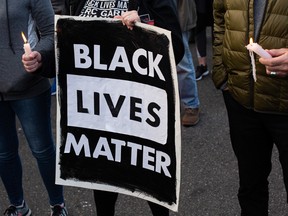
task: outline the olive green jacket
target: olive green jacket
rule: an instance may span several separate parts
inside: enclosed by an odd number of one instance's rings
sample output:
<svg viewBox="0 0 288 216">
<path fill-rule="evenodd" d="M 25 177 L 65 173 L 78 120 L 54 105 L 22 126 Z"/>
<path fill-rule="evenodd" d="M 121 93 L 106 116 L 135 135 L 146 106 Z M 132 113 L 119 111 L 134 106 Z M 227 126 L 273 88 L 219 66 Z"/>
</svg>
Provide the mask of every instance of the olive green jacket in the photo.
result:
<svg viewBox="0 0 288 216">
<path fill-rule="evenodd" d="M 253 8 L 254 0 L 214 0 L 214 35 L 215 39 L 213 42 L 213 71 L 212 76 L 214 83 L 217 88 L 223 88 L 228 87 L 230 93 L 234 99 L 247 108 L 251 108 L 259 112 L 283 114 L 288 114 L 288 78 L 283 78 L 267 75 L 265 68 L 259 61 L 259 56 L 255 54 L 257 82 L 254 82 L 252 75 L 252 69 L 250 56 L 245 46 L 249 43 L 249 38 L 252 38 L 265 49 L 284 48 L 288 48 L 288 4 L 287 0 L 267 0 L 267 5 L 261 10 L 256 13 L 263 13 L 256 31 L 254 31 L 254 17 Z"/>
</svg>

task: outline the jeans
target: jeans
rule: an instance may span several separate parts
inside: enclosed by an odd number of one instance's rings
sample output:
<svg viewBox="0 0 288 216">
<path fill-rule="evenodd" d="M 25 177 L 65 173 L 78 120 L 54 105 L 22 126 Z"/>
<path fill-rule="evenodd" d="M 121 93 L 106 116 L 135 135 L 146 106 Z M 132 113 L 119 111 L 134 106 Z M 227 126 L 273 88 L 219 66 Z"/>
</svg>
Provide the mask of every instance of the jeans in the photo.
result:
<svg viewBox="0 0 288 216">
<path fill-rule="evenodd" d="M 55 184 L 55 148 L 52 135 L 51 126 L 51 120 L 50 113 L 51 101 L 50 90 L 38 96 L 32 98 L 19 100 L 5 101 L 0 101 L 0 175 L 7 192 L 10 203 L 17 206 L 21 204 L 24 199 L 22 184 L 22 167 L 18 151 L 19 144 L 17 135 L 16 120 L 16 116 L 17 116 L 21 124 L 30 148 L 34 157 L 36 158 L 39 170 L 50 199 L 50 205 L 60 204 L 64 202 L 63 195 L 63 187 Z"/>
<path fill-rule="evenodd" d="M 272 168 L 271 160 L 272 154 L 272 150 L 275 143 L 279 153 L 279 159 L 282 167 L 286 192 L 288 191 L 288 115 L 282 115 L 259 113 L 241 106 L 238 102 L 234 100 L 228 91 L 224 91 L 223 93 L 228 115 L 230 130 L 231 143 L 238 162 L 240 185 L 238 193 L 238 197 L 241 208 L 241 216 L 268 216 L 268 199 L 269 201 L 268 177 Z"/>
<path fill-rule="evenodd" d="M 178 63 L 177 68 L 177 73 L 179 89 L 180 99 L 182 103 L 183 103 L 185 108 L 198 108 L 200 104 L 198 96 L 198 92 L 196 79 L 195 76 L 195 71 L 192 56 L 189 45 L 190 31 L 184 31 L 186 32 L 182 32 L 183 41 L 185 49 L 185 51 L 183 59 Z"/>
</svg>

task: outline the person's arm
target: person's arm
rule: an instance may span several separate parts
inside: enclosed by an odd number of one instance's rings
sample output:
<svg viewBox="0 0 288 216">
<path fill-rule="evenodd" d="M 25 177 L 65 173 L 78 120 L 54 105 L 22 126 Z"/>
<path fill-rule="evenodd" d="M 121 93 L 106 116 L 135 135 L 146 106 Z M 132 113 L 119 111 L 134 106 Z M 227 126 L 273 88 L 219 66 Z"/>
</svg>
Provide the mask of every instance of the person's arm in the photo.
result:
<svg viewBox="0 0 288 216">
<path fill-rule="evenodd" d="M 39 41 L 33 49 L 33 52 L 28 56 L 22 55 L 22 61 L 27 72 L 31 72 L 36 73 L 43 76 L 50 77 L 55 76 L 55 64 L 54 41 L 54 13 L 51 2 L 47 0 L 33 0 L 31 4 L 31 12 L 34 19 L 37 25 L 37 29 L 39 32 L 39 37 L 40 35 Z"/>
<path fill-rule="evenodd" d="M 55 65 L 54 50 L 51 50 L 47 51 L 42 51 L 41 55 L 38 51 L 32 51 L 28 56 L 25 54 L 22 55 L 22 62 L 25 69 L 28 73 L 35 73 L 40 75 L 46 77 L 50 78 L 55 77 L 56 73 L 55 72 Z"/>
<path fill-rule="evenodd" d="M 266 58 L 260 58 L 259 61 L 266 66 L 267 73 L 270 74 L 272 73 L 270 72 L 275 72 L 277 73 L 273 75 L 284 76 L 288 76 L 288 48 L 283 48 L 279 49 L 275 49 L 267 50 L 269 53 L 273 58 L 268 59 Z"/>
<path fill-rule="evenodd" d="M 36 72 L 38 69 L 42 67 L 42 58 L 41 54 L 37 51 L 34 51 L 29 54 L 30 55 L 23 54 L 22 57 L 22 62 L 26 71 L 30 73 Z"/>
</svg>

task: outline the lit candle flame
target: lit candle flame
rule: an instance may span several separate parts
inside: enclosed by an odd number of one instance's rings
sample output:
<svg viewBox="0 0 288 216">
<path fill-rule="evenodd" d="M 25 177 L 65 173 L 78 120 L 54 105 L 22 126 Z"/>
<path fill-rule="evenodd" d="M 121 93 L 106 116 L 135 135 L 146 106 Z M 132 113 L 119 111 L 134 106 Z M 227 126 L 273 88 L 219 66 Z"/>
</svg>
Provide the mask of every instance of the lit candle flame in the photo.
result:
<svg viewBox="0 0 288 216">
<path fill-rule="evenodd" d="M 30 45 L 25 36 L 23 32 L 21 32 L 24 43 L 23 47 L 24 49 L 25 54 L 28 55 L 32 52 Z"/>
<path fill-rule="evenodd" d="M 28 42 L 23 32 L 21 32 L 21 33 L 24 43 L 27 43 Z"/>
<path fill-rule="evenodd" d="M 250 39 L 250 44 L 254 43 L 253 42 L 253 39 L 251 37 Z"/>
</svg>

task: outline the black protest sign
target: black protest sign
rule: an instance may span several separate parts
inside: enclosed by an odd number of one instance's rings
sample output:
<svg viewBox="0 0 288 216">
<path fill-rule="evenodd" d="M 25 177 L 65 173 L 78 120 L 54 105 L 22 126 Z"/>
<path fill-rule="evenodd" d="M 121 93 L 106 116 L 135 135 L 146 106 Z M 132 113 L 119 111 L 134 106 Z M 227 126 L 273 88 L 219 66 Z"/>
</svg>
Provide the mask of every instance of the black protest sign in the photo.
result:
<svg viewBox="0 0 288 216">
<path fill-rule="evenodd" d="M 179 197 L 180 173 L 180 142 L 179 103 L 175 65 L 171 48 L 170 35 L 168 31 L 144 24 L 137 24 L 131 32 L 120 21 L 74 17 L 56 16 L 56 39 L 58 94 L 57 141 L 57 164 L 56 183 L 61 184 L 103 190 L 114 191 L 135 196 L 158 203 L 177 212 Z"/>
</svg>

